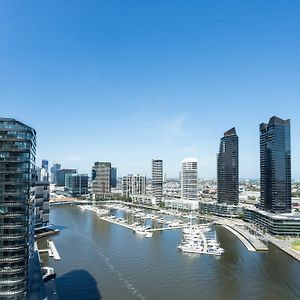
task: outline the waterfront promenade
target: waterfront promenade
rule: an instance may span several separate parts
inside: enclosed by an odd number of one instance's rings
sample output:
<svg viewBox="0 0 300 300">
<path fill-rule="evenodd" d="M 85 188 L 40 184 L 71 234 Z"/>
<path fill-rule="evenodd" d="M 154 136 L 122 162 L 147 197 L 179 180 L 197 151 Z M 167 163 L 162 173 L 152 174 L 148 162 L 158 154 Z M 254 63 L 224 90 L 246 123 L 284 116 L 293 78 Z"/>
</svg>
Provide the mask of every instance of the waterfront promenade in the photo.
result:
<svg viewBox="0 0 300 300">
<path fill-rule="evenodd" d="M 223 227 L 232 233 L 238 238 L 240 239 L 240 240 L 244 245 L 247 249 L 249 251 L 256 251 L 256 250 L 250 242 L 243 236 L 237 231 L 232 228 L 231 227 L 227 225 L 223 225 Z"/>
<path fill-rule="evenodd" d="M 290 241 L 280 240 L 275 238 L 268 234 L 266 234 L 266 240 L 270 243 L 271 243 L 275 246 L 283 251 L 292 257 L 300 262 L 300 252 L 292 249 L 291 246 Z"/>
<path fill-rule="evenodd" d="M 250 233 L 250 232 L 243 228 L 244 226 L 244 222 L 240 220 L 235 220 L 235 221 L 218 217 L 215 221 L 215 223 L 221 225 L 228 230 L 237 236 L 243 243 L 249 251 L 266 251 L 268 250 L 268 246 L 261 240 L 262 238 L 258 236 L 256 236 Z M 248 246 L 251 245 L 250 247 Z"/>
</svg>

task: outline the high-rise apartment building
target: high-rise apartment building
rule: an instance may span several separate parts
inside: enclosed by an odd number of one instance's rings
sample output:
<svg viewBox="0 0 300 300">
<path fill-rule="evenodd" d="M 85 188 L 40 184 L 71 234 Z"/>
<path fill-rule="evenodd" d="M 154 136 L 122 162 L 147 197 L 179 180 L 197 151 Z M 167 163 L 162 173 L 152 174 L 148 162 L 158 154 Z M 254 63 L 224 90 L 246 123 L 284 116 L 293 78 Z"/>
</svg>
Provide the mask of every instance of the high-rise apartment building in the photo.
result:
<svg viewBox="0 0 300 300">
<path fill-rule="evenodd" d="M 162 201 L 163 193 L 163 160 L 161 159 L 153 159 L 152 162 L 152 193 L 155 198 L 156 202 L 156 203 L 160 203 Z"/>
<path fill-rule="evenodd" d="M 50 210 L 49 201 L 50 196 L 49 185 L 49 181 L 36 181 L 35 184 L 34 190 L 35 194 L 35 228 L 38 229 L 48 225 L 49 221 L 49 214 Z"/>
<path fill-rule="evenodd" d="M 186 158 L 182 161 L 181 180 L 181 196 L 183 200 L 192 200 L 197 201 L 198 199 L 197 195 L 198 191 L 198 180 L 197 159 L 195 158 Z"/>
<path fill-rule="evenodd" d="M 261 177 L 260 181 L 261 191 L 261 209 L 275 213 L 283 213 L 291 211 L 291 159 L 290 136 L 290 120 L 283 120 L 275 116 L 270 119 L 268 124 L 264 123 L 260 123 L 260 169 Z"/>
<path fill-rule="evenodd" d="M 239 175 L 238 152 L 238 137 L 235 128 L 231 128 L 230 130 L 226 131 L 221 139 L 220 143 L 219 152 L 217 155 L 217 179 L 218 193 L 217 195 L 219 203 L 224 203 L 237 205 L 239 201 Z"/>
<path fill-rule="evenodd" d="M 123 195 L 127 197 L 129 197 L 133 195 L 146 195 L 146 176 L 138 175 L 140 174 L 134 175 L 130 174 L 128 175 L 123 177 L 122 183 Z"/>
<path fill-rule="evenodd" d="M 36 150 L 36 134 L 35 130 L 23 123 L 14 119 L 8 118 L 0 118 L 0 299 L 28 299 L 31 286 L 32 278 L 34 254 L 34 173 Z"/>
<path fill-rule="evenodd" d="M 102 196 L 106 194 L 110 194 L 111 192 L 111 163 L 109 162 L 95 162 L 95 163 L 92 170 L 92 178 L 91 189 L 91 193 L 96 196 Z"/>
</svg>

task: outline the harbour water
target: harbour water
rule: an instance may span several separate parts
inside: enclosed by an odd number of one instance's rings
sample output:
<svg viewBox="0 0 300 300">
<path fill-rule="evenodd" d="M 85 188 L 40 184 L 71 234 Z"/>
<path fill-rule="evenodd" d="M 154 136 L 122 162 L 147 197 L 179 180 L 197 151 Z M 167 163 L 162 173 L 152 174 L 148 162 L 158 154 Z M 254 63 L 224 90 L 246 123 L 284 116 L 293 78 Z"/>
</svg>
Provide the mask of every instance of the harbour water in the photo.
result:
<svg viewBox="0 0 300 300">
<path fill-rule="evenodd" d="M 42 255 L 43 263 L 55 268 L 57 275 L 56 283 L 58 298 L 64 300 L 71 299 L 94 300 L 98 299 L 111 300 L 132 300 L 136 299 L 159 300 L 193 300 L 254 299 L 279 300 L 300 299 L 300 264 L 286 254 L 271 245 L 269 252 L 249 252 L 241 242 L 231 233 L 221 227 L 215 228 L 221 247 L 225 249 L 225 253 L 218 257 L 203 255 L 181 253 L 176 248 L 182 237 L 181 230 L 169 230 L 162 232 L 155 232 L 152 238 L 146 238 L 135 234 L 129 229 L 100 220 L 96 213 L 73 206 L 51 207 L 50 220 L 62 231 L 58 235 L 51 237 L 61 257 L 59 262 Z M 44 238 L 40 243 L 46 243 Z"/>
</svg>

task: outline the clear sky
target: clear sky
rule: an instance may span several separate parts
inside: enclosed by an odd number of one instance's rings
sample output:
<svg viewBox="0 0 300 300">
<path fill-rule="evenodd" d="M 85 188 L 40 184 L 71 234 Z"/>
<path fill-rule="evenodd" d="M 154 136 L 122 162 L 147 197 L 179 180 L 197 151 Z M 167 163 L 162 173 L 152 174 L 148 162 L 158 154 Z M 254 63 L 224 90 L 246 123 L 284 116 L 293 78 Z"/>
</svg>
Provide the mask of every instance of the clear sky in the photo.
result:
<svg viewBox="0 0 300 300">
<path fill-rule="evenodd" d="M 300 179 L 300 1 L 254 0 L 249 1 L 211 0 L 108 0 L 82 1 L 70 0 L 33 1 L 1 0 L 0 8 L 0 116 L 15 117 L 34 127 L 38 133 L 38 163 L 43 158 L 48 158 L 50 163 L 59 162 L 65 167 L 74 167 L 89 174 L 94 161 L 111 161 L 119 170 L 118 175 L 129 173 L 151 174 L 151 158 L 163 158 L 167 177 L 178 176 L 181 160 L 187 156 L 197 156 L 199 164 L 199 177 L 216 177 L 216 156 L 220 139 L 225 131 L 235 126 L 240 139 L 240 177 L 259 177 L 259 123 L 268 121 L 272 115 L 291 120 L 292 152 L 292 177 Z"/>
</svg>

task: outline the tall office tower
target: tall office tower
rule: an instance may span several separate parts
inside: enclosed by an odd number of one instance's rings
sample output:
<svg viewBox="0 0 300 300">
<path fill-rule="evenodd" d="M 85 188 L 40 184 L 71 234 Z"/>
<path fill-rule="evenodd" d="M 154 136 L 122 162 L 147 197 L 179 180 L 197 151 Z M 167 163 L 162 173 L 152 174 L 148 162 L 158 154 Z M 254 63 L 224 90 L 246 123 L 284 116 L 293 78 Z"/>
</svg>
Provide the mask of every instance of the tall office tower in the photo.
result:
<svg viewBox="0 0 300 300">
<path fill-rule="evenodd" d="M 88 179 L 89 179 L 87 174 L 72 174 L 66 178 L 67 182 L 66 186 L 69 190 L 70 193 L 74 196 L 78 196 L 88 194 Z"/>
<path fill-rule="evenodd" d="M 111 163 L 109 162 L 95 162 L 95 163 L 92 170 L 92 178 L 91 189 L 91 193 L 96 196 L 100 196 L 106 194 L 110 194 L 111 192 L 111 185 L 110 181 L 111 175 Z"/>
<path fill-rule="evenodd" d="M 42 168 L 46 170 L 48 173 L 48 167 L 49 163 L 48 160 L 42 160 Z"/>
<path fill-rule="evenodd" d="M 56 171 L 56 185 L 59 186 L 66 186 L 67 177 L 73 174 L 76 174 L 77 172 L 77 170 L 75 169 L 60 169 Z"/>
<path fill-rule="evenodd" d="M 156 200 L 156 203 L 160 203 L 162 201 L 163 193 L 163 160 L 161 159 L 153 159 L 152 162 L 152 193 Z"/>
<path fill-rule="evenodd" d="M 198 199 L 197 194 L 198 190 L 197 173 L 197 159 L 195 158 L 187 158 L 182 161 L 181 182 L 181 196 L 183 200 L 192 200 L 197 201 Z"/>
<path fill-rule="evenodd" d="M 238 150 L 238 137 L 235 128 L 233 128 L 225 132 L 220 142 L 219 152 L 217 155 L 217 174 L 218 196 L 218 202 L 237 205 L 239 201 L 239 177 Z"/>
<path fill-rule="evenodd" d="M 49 221 L 49 209 L 50 211 L 49 202 L 50 195 L 49 186 L 49 181 L 37 181 L 39 182 L 35 182 L 34 193 L 35 191 L 35 228 L 38 229 L 48 225 Z"/>
<path fill-rule="evenodd" d="M 260 125 L 260 169 L 261 177 L 260 181 L 261 191 L 261 208 L 264 210 L 270 211 L 274 213 L 283 213 L 291 211 L 291 160 L 290 137 L 290 120 L 283 120 L 275 116 L 270 119 L 268 124 L 262 123 Z"/>
<path fill-rule="evenodd" d="M 117 168 L 113 167 L 111 169 L 110 180 L 111 188 L 116 188 L 117 186 Z"/>
<path fill-rule="evenodd" d="M 52 184 L 56 184 L 57 180 L 57 176 L 56 172 L 60 169 L 61 169 L 61 164 L 56 164 L 58 163 L 54 164 L 53 165 L 51 168 L 50 173 L 51 171 L 51 176 L 50 181 Z"/>
<path fill-rule="evenodd" d="M 32 278 L 34 254 L 34 177 L 34 168 L 36 152 L 36 134 L 35 130 L 21 122 L 10 118 L 0 118 L 0 299 L 28 299 L 31 286 Z"/>
<path fill-rule="evenodd" d="M 123 177 L 122 184 L 123 195 L 128 197 L 132 195 L 146 195 L 146 176 L 138 175 L 140 174 L 134 175 L 130 174 L 128 175 Z"/>
</svg>

